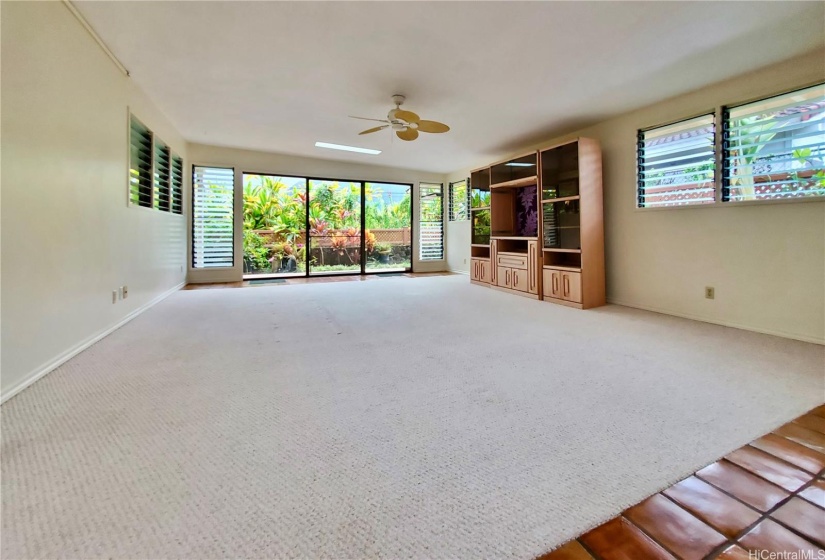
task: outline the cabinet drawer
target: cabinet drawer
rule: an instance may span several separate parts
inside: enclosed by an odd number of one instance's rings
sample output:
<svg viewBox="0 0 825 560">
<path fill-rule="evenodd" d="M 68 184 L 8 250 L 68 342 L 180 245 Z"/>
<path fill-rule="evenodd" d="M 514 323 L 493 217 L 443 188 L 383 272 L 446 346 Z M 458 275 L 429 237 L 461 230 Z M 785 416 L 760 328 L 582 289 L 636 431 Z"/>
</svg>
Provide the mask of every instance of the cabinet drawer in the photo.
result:
<svg viewBox="0 0 825 560">
<path fill-rule="evenodd" d="M 528 258 L 527 254 L 515 253 L 507 253 L 499 252 L 497 255 L 497 266 L 514 268 L 527 270 Z"/>
</svg>

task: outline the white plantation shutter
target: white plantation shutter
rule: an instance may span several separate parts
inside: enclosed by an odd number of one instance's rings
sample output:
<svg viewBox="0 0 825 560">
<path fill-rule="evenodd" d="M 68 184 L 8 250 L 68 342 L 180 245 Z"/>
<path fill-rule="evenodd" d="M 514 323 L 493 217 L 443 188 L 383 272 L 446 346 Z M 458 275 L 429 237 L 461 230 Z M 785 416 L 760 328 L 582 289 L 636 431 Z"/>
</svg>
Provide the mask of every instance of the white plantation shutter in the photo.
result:
<svg viewBox="0 0 825 560">
<path fill-rule="evenodd" d="M 168 212 L 171 207 L 170 178 L 170 149 L 161 141 L 155 136 L 154 147 L 154 177 L 153 204 L 155 209 Z"/>
<path fill-rule="evenodd" d="M 420 261 L 443 260 L 443 184 L 427 184 L 421 183 L 419 190 L 419 241 Z"/>
<path fill-rule="evenodd" d="M 171 209 L 174 214 L 182 214 L 182 201 L 183 179 L 183 161 L 180 157 L 173 155 L 172 157 L 171 174 Z"/>
<path fill-rule="evenodd" d="M 193 171 L 193 268 L 233 267 L 234 262 L 234 169 L 194 166 Z"/>
<path fill-rule="evenodd" d="M 460 181 L 449 183 L 449 204 L 448 217 L 449 221 L 462 221 L 469 220 L 469 213 L 470 199 L 468 185 L 470 180 L 464 180 Z"/>
<path fill-rule="evenodd" d="M 146 207 L 152 207 L 153 186 L 152 169 L 152 132 L 133 116 L 130 116 L 130 172 L 129 199 L 131 204 Z"/>
<path fill-rule="evenodd" d="M 722 196 L 723 201 L 765 200 L 817 196 L 825 196 L 825 84 L 739 106 L 725 108 L 722 158 L 724 170 Z"/>
<path fill-rule="evenodd" d="M 669 125 L 639 131 L 637 147 L 638 182 L 637 201 L 639 207 L 652 207 L 715 203 L 715 128 L 714 115 L 710 114 Z"/>
</svg>

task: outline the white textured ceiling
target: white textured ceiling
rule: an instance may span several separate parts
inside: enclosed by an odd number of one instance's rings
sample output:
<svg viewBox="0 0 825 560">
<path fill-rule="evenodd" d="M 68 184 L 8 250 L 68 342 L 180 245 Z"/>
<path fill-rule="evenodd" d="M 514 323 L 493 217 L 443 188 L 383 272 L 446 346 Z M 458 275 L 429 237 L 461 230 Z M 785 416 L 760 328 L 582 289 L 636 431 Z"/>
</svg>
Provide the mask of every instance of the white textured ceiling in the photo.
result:
<svg viewBox="0 0 825 560">
<path fill-rule="evenodd" d="M 824 46 L 825 2 L 156 2 L 75 1 L 76 6 L 158 106 L 189 141 L 446 173 L 486 163 L 529 143 Z M 361 137 L 356 134 L 371 123 L 346 118 L 350 114 L 384 119 L 394 93 L 407 95 L 405 107 L 428 119 L 446 121 L 453 129 L 445 135 L 425 135 L 411 144 L 398 140 L 387 130 Z M 314 147 L 316 140 L 384 150 L 379 156 L 335 152 Z"/>
</svg>

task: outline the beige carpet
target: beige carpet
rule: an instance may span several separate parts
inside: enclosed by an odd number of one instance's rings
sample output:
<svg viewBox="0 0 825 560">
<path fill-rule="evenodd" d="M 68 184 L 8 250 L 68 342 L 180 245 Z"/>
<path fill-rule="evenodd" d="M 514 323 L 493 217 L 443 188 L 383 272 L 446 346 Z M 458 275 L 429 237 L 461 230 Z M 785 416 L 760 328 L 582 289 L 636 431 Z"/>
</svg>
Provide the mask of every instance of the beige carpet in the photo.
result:
<svg viewBox="0 0 825 560">
<path fill-rule="evenodd" d="M 603 521 L 646 496 L 824 401 L 823 347 L 613 306 L 583 313 L 470 285 L 464 276 L 178 292 L 2 406 L 2 558 L 16 558 L 531 558 Z"/>
</svg>

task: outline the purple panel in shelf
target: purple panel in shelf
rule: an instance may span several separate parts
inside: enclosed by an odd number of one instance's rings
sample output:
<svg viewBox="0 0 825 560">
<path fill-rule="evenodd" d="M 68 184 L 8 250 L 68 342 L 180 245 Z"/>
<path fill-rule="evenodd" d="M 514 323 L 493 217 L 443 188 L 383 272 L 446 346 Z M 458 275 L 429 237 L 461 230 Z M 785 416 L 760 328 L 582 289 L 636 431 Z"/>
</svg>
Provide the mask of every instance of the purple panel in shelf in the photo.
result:
<svg viewBox="0 0 825 560">
<path fill-rule="evenodd" d="M 517 235 L 533 237 L 537 235 L 538 227 L 537 188 L 535 185 L 519 189 L 516 199 L 516 209 Z"/>
</svg>

